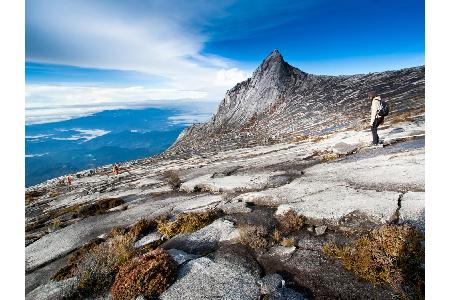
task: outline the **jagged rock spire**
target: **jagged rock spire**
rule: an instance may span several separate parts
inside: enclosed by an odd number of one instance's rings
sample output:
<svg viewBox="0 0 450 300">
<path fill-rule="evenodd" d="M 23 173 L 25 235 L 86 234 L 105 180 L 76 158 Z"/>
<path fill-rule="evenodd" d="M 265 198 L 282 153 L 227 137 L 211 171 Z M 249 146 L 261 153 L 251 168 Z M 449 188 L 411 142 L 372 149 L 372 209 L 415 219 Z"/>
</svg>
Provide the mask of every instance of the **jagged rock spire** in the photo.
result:
<svg viewBox="0 0 450 300">
<path fill-rule="evenodd" d="M 273 75 L 281 75 L 286 72 L 289 66 L 284 60 L 278 49 L 275 49 L 264 59 L 260 65 L 253 74 L 252 78 L 261 78 L 262 76 Z"/>
</svg>

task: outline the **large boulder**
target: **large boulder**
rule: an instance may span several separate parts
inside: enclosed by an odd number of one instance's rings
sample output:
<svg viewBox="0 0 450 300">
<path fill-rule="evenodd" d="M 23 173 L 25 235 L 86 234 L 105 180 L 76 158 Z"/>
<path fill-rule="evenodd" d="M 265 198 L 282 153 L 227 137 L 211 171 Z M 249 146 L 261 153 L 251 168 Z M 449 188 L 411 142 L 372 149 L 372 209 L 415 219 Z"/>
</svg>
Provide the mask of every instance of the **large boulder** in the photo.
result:
<svg viewBox="0 0 450 300">
<path fill-rule="evenodd" d="M 231 300 L 240 299 L 244 300 L 246 299 L 251 300 L 258 299 L 260 294 L 259 287 L 257 283 L 258 276 L 244 265 L 236 264 L 229 260 L 223 259 L 213 259 L 205 257 L 201 257 L 190 261 L 183 265 L 179 271 L 177 281 L 168 288 L 160 297 L 163 300 L 181 300 L 216 299 L 218 298 Z"/>
</svg>

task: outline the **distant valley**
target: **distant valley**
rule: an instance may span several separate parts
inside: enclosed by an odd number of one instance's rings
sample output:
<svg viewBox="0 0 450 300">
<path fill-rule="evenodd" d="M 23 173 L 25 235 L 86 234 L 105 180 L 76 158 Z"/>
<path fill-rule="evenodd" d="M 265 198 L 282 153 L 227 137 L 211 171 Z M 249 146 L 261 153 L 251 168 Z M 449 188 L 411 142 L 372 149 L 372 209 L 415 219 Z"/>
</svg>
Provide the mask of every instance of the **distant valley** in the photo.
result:
<svg viewBox="0 0 450 300">
<path fill-rule="evenodd" d="M 64 121 L 42 124 L 27 125 L 25 129 L 26 141 L 25 155 L 26 177 L 26 187 L 37 184 L 48 179 L 90 168 L 101 166 L 107 164 L 126 161 L 146 157 L 160 153 L 167 149 L 177 138 L 180 133 L 187 125 L 207 121 L 213 113 L 208 111 L 208 106 L 204 104 L 201 109 L 196 108 L 194 112 L 181 108 L 152 108 L 113 110 L 100 112 L 92 115 Z"/>
</svg>

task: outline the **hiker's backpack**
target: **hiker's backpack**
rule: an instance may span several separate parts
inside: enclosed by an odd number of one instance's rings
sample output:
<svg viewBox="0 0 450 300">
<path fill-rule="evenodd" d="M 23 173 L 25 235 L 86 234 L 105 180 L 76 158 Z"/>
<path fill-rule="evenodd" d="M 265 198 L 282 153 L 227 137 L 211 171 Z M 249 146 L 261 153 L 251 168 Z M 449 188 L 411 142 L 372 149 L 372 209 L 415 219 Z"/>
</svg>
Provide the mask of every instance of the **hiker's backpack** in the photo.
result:
<svg viewBox="0 0 450 300">
<path fill-rule="evenodd" d="M 389 106 L 387 102 L 382 100 L 380 102 L 380 106 L 378 112 L 378 116 L 383 117 L 387 116 L 389 113 Z"/>
</svg>

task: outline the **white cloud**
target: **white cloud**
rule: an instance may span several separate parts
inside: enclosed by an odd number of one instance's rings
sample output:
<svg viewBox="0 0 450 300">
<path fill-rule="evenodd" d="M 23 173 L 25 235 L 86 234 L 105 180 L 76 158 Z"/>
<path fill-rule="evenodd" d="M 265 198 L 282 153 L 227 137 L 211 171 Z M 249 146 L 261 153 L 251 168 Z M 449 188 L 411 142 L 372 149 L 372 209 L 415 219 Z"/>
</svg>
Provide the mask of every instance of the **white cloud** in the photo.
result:
<svg viewBox="0 0 450 300">
<path fill-rule="evenodd" d="M 250 74 L 239 69 L 235 68 L 230 68 L 232 69 L 222 69 L 217 72 L 216 77 L 215 84 L 219 86 L 232 86 L 238 82 L 244 81 L 246 79 L 250 76 Z"/>
<path fill-rule="evenodd" d="M 162 102 L 166 100 L 193 99 L 203 100 L 208 94 L 203 91 L 154 88 L 147 88 L 139 86 L 121 88 L 88 86 L 74 86 L 34 84 L 30 84 L 26 86 L 26 110 L 25 112 L 27 124 L 66 120 L 75 117 L 87 115 L 107 109 L 119 109 L 128 107 L 130 105 L 151 103 L 155 100 Z"/>
<path fill-rule="evenodd" d="M 63 138 L 55 137 L 52 139 L 57 140 L 72 140 L 70 141 L 81 140 L 88 141 L 95 138 L 102 136 L 109 133 L 110 131 L 99 129 L 92 129 L 88 130 L 84 129 L 75 129 L 73 130 L 79 132 L 79 134 L 71 135 L 73 136 Z"/>
<path fill-rule="evenodd" d="M 28 158 L 39 157 L 44 156 L 49 154 L 48 151 L 47 153 L 35 154 L 26 154 L 25 157 Z"/>
<path fill-rule="evenodd" d="M 211 118 L 211 114 L 183 114 L 181 115 L 171 116 L 167 119 L 173 124 L 183 124 L 190 125 L 196 123 L 201 123 L 206 122 Z"/>
<path fill-rule="evenodd" d="M 26 18 L 26 29 L 27 41 L 26 58 L 30 61 L 71 65 L 83 67 L 138 71 L 151 75 L 156 75 L 165 79 L 163 83 L 153 85 L 151 89 L 147 87 L 114 88 L 40 85 L 28 85 L 26 89 L 26 108 L 87 104 L 100 107 L 105 103 L 133 101 L 187 99 L 205 98 L 217 101 L 222 99 L 226 90 L 247 77 L 247 73 L 237 67 L 232 61 L 218 56 L 201 54 L 208 37 L 190 25 L 194 22 L 204 22 L 207 15 L 221 12 L 222 5 L 210 5 L 206 2 L 191 6 L 181 3 L 169 5 L 162 1 L 150 3 L 143 2 L 135 5 L 125 5 L 120 2 L 100 1 L 86 1 L 43 0 L 39 1 L 27 1 Z"/>
</svg>

